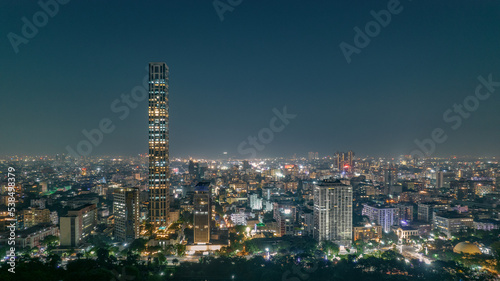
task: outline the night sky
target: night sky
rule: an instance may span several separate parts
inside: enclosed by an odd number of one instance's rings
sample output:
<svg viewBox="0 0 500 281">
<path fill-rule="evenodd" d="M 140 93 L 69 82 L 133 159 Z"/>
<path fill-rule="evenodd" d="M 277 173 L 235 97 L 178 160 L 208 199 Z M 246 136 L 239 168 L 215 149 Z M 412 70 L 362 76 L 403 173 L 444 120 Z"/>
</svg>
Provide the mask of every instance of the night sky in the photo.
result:
<svg viewBox="0 0 500 281">
<path fill-rule="evenodd" d="M 258 153 L 258 157 L 304 155 L 309 151 L 318 151 L 321 156 L 351 149 L 359 156 L 396 156 L 409 153 L 417 147 L 413 140 L 429 138 L 434 128 L 442 128 L 448 137 L 445 142 L 436 146 L 435 156 L 461 155 L 500 156 L 500 86 L 454 130 L 455 122 L 445 122 L 442 114 L 474 93 L 480 76 L 500 82 L 500 2 L 492 0 L 400 1 L 401 10 L 358 54 L 353 54 L 349 64 L 338 46 L 342 41 L 354 46 L 355 26 L 361 28 L 374 19 L 370 12 L 386 9 L 390 1 L 267 1 L 245 0 L 219 18 L 212 1 L 129 1 L 73 0 L 59 7 L 59 11 L 25 44 L 19 44 L 17 55 L 9 40 L 10 32 L 22 36 L 23 16 L 32 22 L 34 14 L 43 9 L 34 1 L 2 0 L 0 4 L 0 64 L 1 117 L 0 155 L 39 155 L 67 153 L 66 146 L 74 147 L 85 138 L 81 131 L 97 128 L 101 119 L 110 118 L 116 129 L 104 135 L 102 143 L 93 148 L 91 155 L 134 155 L 147 152 L 147 100 L 142 100 L 123 120 L 109 107 L 114 101 L 141 84 L 149 61 L 165 61 L 170 69 L 170 154 L 175 157 L 220 157 L 225 150 L 233 157 L 250 157 L 237 153 L 238 144 L 268 127 L 275 108 L 281 110 L 286 105 L 288 113 L 298 115 Z"/>
</svg>

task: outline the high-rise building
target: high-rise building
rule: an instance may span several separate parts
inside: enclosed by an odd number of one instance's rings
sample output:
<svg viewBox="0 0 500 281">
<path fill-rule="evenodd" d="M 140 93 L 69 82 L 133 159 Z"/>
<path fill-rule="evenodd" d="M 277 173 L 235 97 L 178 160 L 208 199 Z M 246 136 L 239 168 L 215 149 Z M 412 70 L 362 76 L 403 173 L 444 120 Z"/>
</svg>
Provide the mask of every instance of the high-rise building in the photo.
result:
<svg viewBox="0 0 500 281">
<path fill-rule="evenodd" d="M 444 185 L 444 172 L 442 171 L 438 171 L 436 174 L 436 188 L 442 188 Z"/>
<path fill-rule="evenodd" d="M 151 62 L 149 65 L 149 177 L 150 207 L 150 223 L 157 228 L 167 226 L 169 222 L 169 139 L 169 101 L 168 80 L 169 70 L 167 65 L 162 62 Z"/>
<path fill-rule="evenodd" d="M 81 224 L 79 216 L 65 216 L 60 218 L 60 245 L 64 247 L 75 247 L 79 246 L 82 242 L 80 237 L 81 237 L 80 229 L 79 225 Z"/>
<path fill-rule="evenodd" d="M 336 169 L 340 171 L 351 171 L 354 167 L 354 152 L 351 150 L 346 153 L 342 152 L 336 152 L 334 155 L 334 164 Z"/>
<path fill-rule="evenodd" d="M 397 182 L 397 172 L 396 168 L 392 166 L 385 170 L 384 171 L 384 184 L 386 188 L 388 188 L 396 184 Z"/>
<path fill-rule="evenodd" d="M 194 222 L 194 244 L 208 244 L 210 240 L 211 207 L 210 200 L 211 194 L 210 192 L 211 186 L 210 182 L 203 181 L 198 183 L 195 187 L 193 198 L 193 202 Z"/>
<path fill-rule="evenodd" d="M 297 217 L 296 215 L 297 211 L 296 206 L 288 204 L 282 204 L 275 202 L 273 204 L 273 217 L 277 223 L 277 230 L 276 235 L 280 236 L 289 235 L 294 235 L 294 225 L 296 221 Z"/>
<path fill-rule="evenodd" d="M 362 215 L 367 216 L 371 222 L 375 222 L 378 225 L 382 226 L 383 230 L 387 233 L 391 231 L 391 226 L 399 224 L 399 208 L 396 207 L 379 205 L 375 206 L 371 206 L 367 204 L 363 204 Z"/>
<path fill-rule="evenodd" d="M 413 210 L 413 205 L 409 204 L 397 204 L 396 206 L 399 210 L 399 212 L 398 217 L 401 222 L 403 225 L 409 222 L 412 222 L 413 220 L 413 214 L 414 208 Z"/>
<path fill-rule="evenodd" d="M 95 204 L 88 204 L 69 211 L 65 217 L 60 217 L 60 242 L 61 246 L 68 246 L 73 247 L 81 245 L 90 235 L 92 231 L 97 224 L 97 208 Z"/>
<path fill-rule="evenodd" d="M 348 160 L 349 168 L 351 168 L 351 170 L 354 166 L 354 153 L 351 149 L 349 152 L 348 150 Z"/>
<path fill-rule="evenodd" d="M 326 180 L 314 186 L 314 229 L 313 233 L 316 240 L 321 241 L 326 240 L 333 241 L 341 245 L 350 245 L 352 240 L 352 204 L 353 200 L 352 193 L 352 187 L 348 185 L 342 184 L 340 181 Z"/>
<path fill-rule="evenodd" d="M 140 218 L 139 197 L 139 190 L 136 188 L 119 188 L 114 190 L 113 200 L 114 230 L 114 237 L 119 241 L 130 241 L 139 238 L 140 225 L 139 216 Z"/>
</svg>

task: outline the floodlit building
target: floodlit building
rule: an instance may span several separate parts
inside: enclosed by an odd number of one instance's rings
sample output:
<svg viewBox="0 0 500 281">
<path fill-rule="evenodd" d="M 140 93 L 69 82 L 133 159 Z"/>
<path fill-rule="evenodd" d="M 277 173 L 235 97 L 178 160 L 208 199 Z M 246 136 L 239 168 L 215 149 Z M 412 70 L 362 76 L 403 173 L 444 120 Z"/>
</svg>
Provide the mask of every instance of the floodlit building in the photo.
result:
<svg viewBox="0 0 500 281">
<path fill-rule="evenodd" d="M 319 241 L 327 240 L 336 242 L 340 245 L 350 245 L 352 241 L 352 187 L 348 185 L 343 184 L 339 181 L 326 180 L 314 186 L 314 238 Z"/>
<path fill-rule="evenodd" d="M 373 206 L 367 204 L 363 204 L 362 215 L 367 216 L 370 220 L 378 225 L 382 226 L 383 230 L 387 233 L 391 231 L 391 226 L 399 224 L 399 208 L 379 205 Z"/>
<path fill-rule="evenodd" d="M 379 240 L 382 236 L 382 226 L 377 225 L 373 224 L 367 224 L 363 226 L 358 226 L 353 228 L 353 239 L 354 241 L 361 240 L 365 241 L 372 240 Z"/>
</svg>

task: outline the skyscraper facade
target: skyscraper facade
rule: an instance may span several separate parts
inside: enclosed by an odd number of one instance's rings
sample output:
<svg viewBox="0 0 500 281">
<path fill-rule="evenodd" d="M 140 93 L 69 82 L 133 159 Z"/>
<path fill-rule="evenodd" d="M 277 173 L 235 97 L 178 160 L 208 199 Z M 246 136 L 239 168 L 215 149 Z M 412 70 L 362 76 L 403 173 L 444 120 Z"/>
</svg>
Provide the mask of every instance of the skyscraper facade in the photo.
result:
<svg viewBox="0 0 500 281">
<path fill-rule="evenodd" d="M 208 244 L 210 240 L 211 207 L 210 200 L 211 195 L 210 192 L 211 187 L 209 182 L 199 182 L 195 187 L 193 199 L 194 215 L 194 244 Z"/>
<path fill-rule="evenodd" d="M 314 231 L 313 229 L 314 238 L 319 241 L 328 240 L 344 246 L 350 245 L 352 240 L 352 204 L 353 200 L 352 193 L 352 187 L 348 185 L 343 184 L 339 181 L 326 180 L 314 186 Z"/>
<path fill-rule="evenodd" d="M 114 190 L 113 200 L 113 213 L 115 218 L 114 237 L 119 241 L 130 241 L 139 238 L 140 223 L 139 218 L 140 213 L 139 204 L 139 190 L 136 188 L 119 188 Z"/>
<path fill-rule="evenodd" d="M 162 227 L 166 227 L 168 223 L 169 209 L 169 122 L 168 81 L 169 70 L 167 65 L 162 62 L 151 62 L 149 65 L 149 179 L 150 203 L 150 223 L 157 228 Z"/>
</svg>

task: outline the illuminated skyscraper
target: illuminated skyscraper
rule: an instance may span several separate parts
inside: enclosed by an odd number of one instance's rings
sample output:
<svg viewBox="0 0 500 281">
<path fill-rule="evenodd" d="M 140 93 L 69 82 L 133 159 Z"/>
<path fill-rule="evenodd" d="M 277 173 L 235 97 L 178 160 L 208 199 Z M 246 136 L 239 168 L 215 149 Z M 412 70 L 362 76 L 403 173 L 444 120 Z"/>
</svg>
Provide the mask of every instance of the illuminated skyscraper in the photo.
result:
<svg viewBox="0 0 500 281">
<path fill-rule="evenodd" d="M 149 180 L 150 202 L 150 222 L 156 227 L 164 227 L 168 225 L 169 207 L 169 125 L 168 80 L 169 70 L 167 65 L 162 62 L 151 62 L 149 65 Z"/>
<path fill-rule="evenodd" d="M 314 225 L 313 234 L 315 239 L 319 241 L 328 240 L 344 246 L 350 245 L 352 241 L 352 206 L 353 202 L 352 191 L 352 187 L 348 185 L 344 185 L 339 181 L 326 180 L 314 186 Z"/>
<path fill-rule="evenodd" d="M 210 182 L 203 182 L 199 182 L 195 187 L 195 193 L 193 197 L 194 213 L 194 244 L 208 244 L 210 241 L 210 233 L 211 211 L 210 196 L 211 198 L 210 188 L 211 190 Z"/>
</svg>

